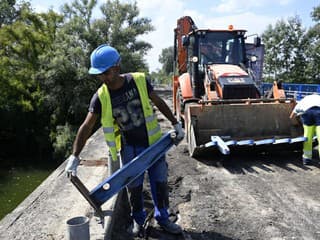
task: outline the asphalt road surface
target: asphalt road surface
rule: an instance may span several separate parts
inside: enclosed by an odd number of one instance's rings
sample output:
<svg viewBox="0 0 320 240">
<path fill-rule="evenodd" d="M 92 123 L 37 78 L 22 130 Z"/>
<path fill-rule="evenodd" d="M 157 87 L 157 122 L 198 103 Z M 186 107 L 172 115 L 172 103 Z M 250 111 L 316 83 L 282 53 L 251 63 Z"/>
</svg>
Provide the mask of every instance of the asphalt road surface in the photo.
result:
<svg viewBox="0 0 320 240">
<path fill-rule="evenodd" d="M 311 166 L 303 166 L 300 159 L 302 153 L 287 151 L 279 151 L 275 153 L 261 154 L 251 153 L 250 151 L 240 154 L 232 153 L 229 157 L 224 157 L 218 154 L 205 156 L 197 159 L 189 157 L 187 145 L 185 139 L 180 145 L 171 149 L 167 154 L 167 159 L 169 166 L 170 210 L 172 214 L 172 220 L 177 221 L 184 229 L 183 234 L 176 236 L 164 233 L 157 225 L 153 218 L 148 222 L 147 235 L 146 239 L 161 239 L 232 240 L 240 239 L 245 240 L 277 240 L 298 239 L 313 240 L 320 239 L 320 177 L 319 162 Z M 114 230 L 113 239 L 133 239 L 127 231 L 129 227 L 129 207 L 124 194 L 120 215 Z M 145 189 L 146 209 L 150 212 L 152 208 L 149 187 L 146 180 Z M 171 107 L 172 96 L 170 91 L 161 91 L 160 94 Z M 171 126 L 162 115 L 158 115 L 164 131 L 169 130 Z"/>
</svg>

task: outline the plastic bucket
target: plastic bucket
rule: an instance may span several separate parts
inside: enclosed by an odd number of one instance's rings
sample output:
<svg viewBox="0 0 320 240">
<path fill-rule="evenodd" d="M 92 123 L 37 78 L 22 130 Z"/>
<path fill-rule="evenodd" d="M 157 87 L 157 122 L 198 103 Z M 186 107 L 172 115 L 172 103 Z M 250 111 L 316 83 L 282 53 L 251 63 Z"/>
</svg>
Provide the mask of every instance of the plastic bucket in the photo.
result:
<svg viewBox="0 0 320 240">
<path fill-rule="evenodd" d="M 88 240 L 90 239 L 89 224 L 89 218 L 84 216 L 79 216 L 70 219 L 66 221 L 67 227 L 67 240 Z"/>
</svg>

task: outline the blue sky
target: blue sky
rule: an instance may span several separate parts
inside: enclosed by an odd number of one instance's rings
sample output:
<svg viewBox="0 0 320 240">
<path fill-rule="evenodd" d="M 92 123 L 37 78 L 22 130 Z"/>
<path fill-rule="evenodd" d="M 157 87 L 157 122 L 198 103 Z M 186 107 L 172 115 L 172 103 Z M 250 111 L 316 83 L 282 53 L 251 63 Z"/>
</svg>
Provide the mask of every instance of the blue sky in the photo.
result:
<svg viewBox="0 0 320 240">
<path fill-rule="evenodd" d="M 266 28 L 270 24 L 274 25 L 278 20 L 286 20 L 290 17 L 297 15 L 301 18 L 303 25 L 307 28 L 314 24 L 311 19 L 310 14 L 313 8 L 320 5 L 320 0 L 224 0 L 136 0 L 140 12 L 140 16 L 150 18 L 156 30 L 143 37 L 144 40 L 149 42 L 154 46 L 146 58 L 151 71 L 161 67 L 158 61 L 158 57 L 162 49 L 173 45 L 173 29 L 175 28 L 177 19 L 183 16 L 188 15 L 192 17 L 198 28 L 213 28 L 221 29 L 226 28 L 231 23 L 235 28 L 246 29 L 249 34 L 261 34 Z M 37 12 L 46 11 L 51 7 L 58 11 L 60 6 L 71 1 L 65 0 L 30 0 L 31 5 Z M 120 0 L 123 2 L 127 2 L 131 3 L 135 0 Z M 103 0 L 98 0 L 98 6 L 105 1 Z M 98 9 L 95 14 L 99 17 Z"/>
</svg>

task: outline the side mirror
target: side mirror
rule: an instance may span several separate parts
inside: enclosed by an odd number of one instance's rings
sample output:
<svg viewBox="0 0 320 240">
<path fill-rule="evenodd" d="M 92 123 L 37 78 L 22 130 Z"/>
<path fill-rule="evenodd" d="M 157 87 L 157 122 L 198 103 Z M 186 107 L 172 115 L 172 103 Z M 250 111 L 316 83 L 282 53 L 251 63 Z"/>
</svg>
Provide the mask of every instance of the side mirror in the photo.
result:
<svg viewBox="0 0 320 240">
<path fill-rule="evenodd" d="M 254 39 L 254 43 L 255 47 L 260 47 L 261 45 L 261 38 L 259 37 L 255 37 Z"/>
<path fill-rule="evenodd" d="M 189 45 L 190 41 L 188 36 L 184 35 L 182 37 L 182 45 L 185 47 Z"/>
</svg>

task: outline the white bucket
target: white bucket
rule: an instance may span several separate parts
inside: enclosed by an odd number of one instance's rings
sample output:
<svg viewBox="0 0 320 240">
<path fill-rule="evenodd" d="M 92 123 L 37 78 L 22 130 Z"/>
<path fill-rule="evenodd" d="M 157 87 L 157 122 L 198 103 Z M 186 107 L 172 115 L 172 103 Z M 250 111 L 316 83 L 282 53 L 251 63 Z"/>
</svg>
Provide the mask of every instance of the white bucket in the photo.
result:
<svg viewBox="0 0 320 240">
<path fill-rule="evenodd" d="M 88 240 L 90 239 L 89 222 L 89 218 L 84 216 L 78 216 L 80 217 L 75 217 L 68 220 L 67 221 L 67 240 Z"/>
</svg>

